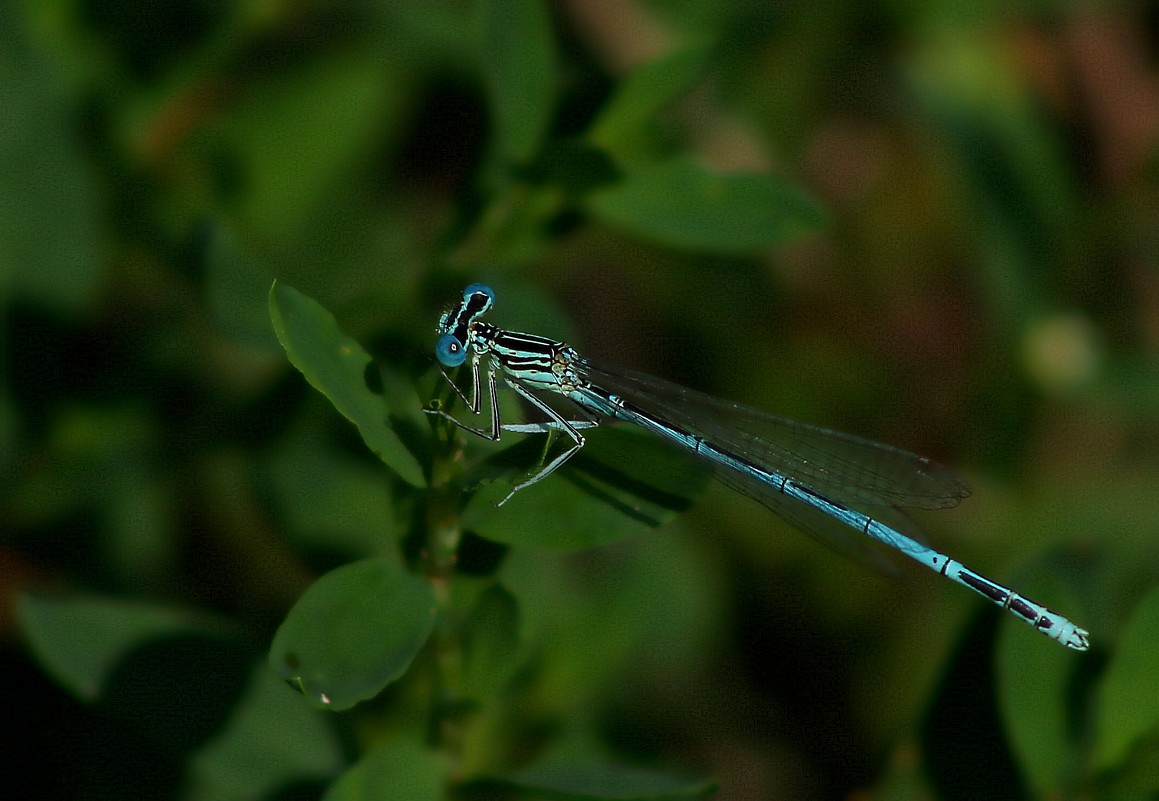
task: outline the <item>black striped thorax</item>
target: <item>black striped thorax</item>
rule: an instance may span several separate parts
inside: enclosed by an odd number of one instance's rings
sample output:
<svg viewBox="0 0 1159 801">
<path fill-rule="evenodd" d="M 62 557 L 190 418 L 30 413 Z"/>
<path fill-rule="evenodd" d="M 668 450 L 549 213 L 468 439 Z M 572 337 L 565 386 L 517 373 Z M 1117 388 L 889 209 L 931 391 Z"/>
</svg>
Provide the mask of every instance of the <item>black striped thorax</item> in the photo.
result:
<svg viewBox="0 0 1159 801">
<path fill-rule="evenodd" d="M 472 341 L 478 353 L 491 355 L 494 364 L 506 376 L 536 388 L 546 389 L 558 392 L 570 392 L 582 383 L 577 363 L 579 357 L 575 350 L 564 343 L 536 335 L 505 330 L 484 322 L 476 322 L 472 328 Z"/>
</svg>

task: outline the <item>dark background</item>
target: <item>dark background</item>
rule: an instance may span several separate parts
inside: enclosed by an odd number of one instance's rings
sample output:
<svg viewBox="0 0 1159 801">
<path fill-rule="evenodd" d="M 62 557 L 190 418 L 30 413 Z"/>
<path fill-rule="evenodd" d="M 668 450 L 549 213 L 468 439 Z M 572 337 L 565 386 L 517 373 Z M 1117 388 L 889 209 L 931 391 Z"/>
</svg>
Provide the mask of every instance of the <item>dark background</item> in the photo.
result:
<svg viewBox="0 0 1159 801">
<path fill-rule="evenodd" d="M 960 509 L 922 518 L 938 544 L 976 569 L 1018 587 L 1090 629 L 1095 650 L 1082 658 L 1063 651 L 961 589 L 903 566 L 898 582 L 837 557 L 721 487 L 640 547 L 676 549 L 685 580 L 657 587 L 651 606 L 673 651 L 585 678 L 582 649 L 544 650 L 560 667 L 543 686 L 557 729 L 505 735 L 544 743 L 580 729 L 626 759 L 692 765 L 722 782 L 718 799 L 1144 797 L 1159 701 L 1138 687 L 1159 686 L 1147 594 L 1159 574 L 1159 235 L 1156 146 L 1159 129 L 1159 13 L 1152 3 L 567 2 L 550 4 L 554 104 L 541 149 L 521 161 L 503 155 L 477 7 L 469 3 L 26 1 L 0 8 L 0 308 L 4 309 L 0 398 L 0 624 L 10 776 L 31 776 L 48 797 L 195 797 L 189 761 L 211 738 L 282 617 L 311 579 L 377 540 L 407 532 L 385 468 L 366 454 L 354 431 L 290 367 L 268 321 L 267 292 L 276 277 L 320 301 L 367 350 L 430 386 L 435 320 L 470 281 L 496 286 L 495 323 L 564 337 L 594 356 L 646 370 L 713 394 L 925 453 L 962 471 L 975 491 Z M 608 164 L 542 156 L 570 152 L 633 68 L 694 43 L 707 47 L 701 75 L 655 118 L 642 151 L 658 159 L 675 153 L 718 171 L 775 174 L 824 205 L 828 223 L 760 246 L 702 247 L 609 223 L 581 200 Z M 73 593 L 211 612 L 237 627 L 228 649 L 211 639 L 136 657 L 165 684 L 80 702 L 43 671 L 15 610 L 23 590 Z M 388 697 L 340 736 L 350 759 L 401 714 Z M 236 797 L 310 797 L 332 780 L 340 760 L 307 780 Z M 613 556 L 571 555 L 596 572 Z M 577 601 L 576 617 L 601 614 Z"/>
</svg>

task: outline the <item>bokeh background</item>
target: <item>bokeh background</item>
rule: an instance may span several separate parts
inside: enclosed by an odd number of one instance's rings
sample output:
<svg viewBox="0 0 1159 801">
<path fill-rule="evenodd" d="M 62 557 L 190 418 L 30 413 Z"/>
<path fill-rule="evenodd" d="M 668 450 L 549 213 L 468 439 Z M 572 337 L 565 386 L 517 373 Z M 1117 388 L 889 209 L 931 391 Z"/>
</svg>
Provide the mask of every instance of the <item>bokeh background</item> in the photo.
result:
<svg viewBox="0 0 1159 801">
<path fill-rule="evenodd" d="M 1092 652 L 1069 654 L 965 591 L 904 565 L 893 579 L 831 553 L 720 486 L 663 528 L 589 552 L 511 547 L 469 581 L 500 575 L 549 633 L 503 718 L 484 736 L 499 752 L 471 763 L 496 772 L 520 768 L 567 742 L 637 765 L 675 765 L 719 781 L 718 799 L 1154 798 L 1159 708 L 1159 196 L 1159 7 L 1152 3 L 578 0 L 558 3 L 259 0 L 18 0 L 0 6 L 0 301 L 4 313 L 0 397 L 0 668 L 7 688 L 5 774 L 53 798 L 317 798 L 370 744 L 410 737 L 437 752 L 447 741 L 422 734 L 422 677 L 347 713 L 316 712 L 278 683 L 265 733 L 244 741 L 230 723 L 279 622 L 310 582 L 332 566 L 421 533 L 421 507 L 289 363 L 270 322 L 266 299 L 275 278 L 315 299 L 424 403 L 434 397 L 433 324 L 468 282 L 489 281 L 499 295 L 493 322 L 565 338 L 592 355 L 745 403 L 901 446 L 955 466 L 975 488 L 961 508 L 921 517 L 936 543 L 981 572 L 1014 585 L 1092 630 Z M 81 685 L 45 653 L 46 606 L 26 605 L 28 597 L 161 619 L 214 621 L 162 650 L 117 652 L 119 677 L 147 674 L 155 681 Z M 551 563 L 578 582 L 574 595 L 554 595 L 536 565 Z M 758 176 L 757 184 L 698 182 L 719 175 Z"/>
</svg>

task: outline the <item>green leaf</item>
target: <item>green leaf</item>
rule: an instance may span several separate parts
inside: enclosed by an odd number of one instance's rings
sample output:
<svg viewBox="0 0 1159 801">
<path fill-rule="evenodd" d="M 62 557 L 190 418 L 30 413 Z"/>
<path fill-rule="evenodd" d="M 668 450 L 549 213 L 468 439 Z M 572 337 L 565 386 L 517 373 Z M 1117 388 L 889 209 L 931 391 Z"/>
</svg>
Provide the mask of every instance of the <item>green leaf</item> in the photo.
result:
<svg viewBox="0 0 1159 801">
<path fill-rule="evenodd" d="M 402 676 L 426 641 L 434 624 L 436 600 L 430 582 L 406 572 L 397 557 L 382 556 L 345 565 L 323 576 L 306 590 L 278 629 L 271 646 L 269 660 L 275 672 L 301 690 L 312 703 L 324 708 L 344 710 L 379 693 L 386 685 Z"/>
<path fill-rule="evenodd" d="M 496 584 L 483 591 L 477 600 L 464 629 L 464 666 L 461 690 L 464 696 L 477 698 L 494 696 L 519 666 L 519 606 L 514 596 L 500 585 Z"/>
<path fill-rule="evenodd" d="M 255 667 L 246 691 L 219 734 L 191 755 L 186 774 L 188 785 L 182 797 L 188 801 L 245 801 L 249 799 L 273 797 L 275 791 L 299 781 L 328 780 L 342 770 L 343 752 L 326 717 L 301 703 L 298 698 L 270 673 L 266 665 L 258 663 Z"/>
<path fill-rule="evenodd" d="M 482 5 L 484 38 L 483 53 L 486 77 L 491 94 L 499 153 L 506 162 L 521 163 L 528 161 L 538 149 L 547 130 L 553 112 L 556 77 L 554 42 L 550 18 L 544 3 L 539 0 L 487 0 Z"/>
<path fill-rule="evenodd" d="M 664 523 L 679 511 L 688 508 L 707 483 L 710 472 L 697 461 L 646 432 L 626 427 L 610 426 L 591 433 L 584 448 L 561 468 L 543 481 L 519 491 L 501 506 L 496 506 L 511 491 L 511 483 L 498 481 L 475 494 L 464 513 L 464 526 L 485 537 L 509 544 L 572 549 L 593 547 L 643 533 Z M 528 455 L 542 449 L 543 438 L 536 435 L 500 456 Z M 534 473 L 538 464 L 521 463 Z M 555 448 L 567 446 L 558 441 Z"/>
<path fill-rule="evenodd" d="M 718 604 L 728 596 L 715 569 L 703 560 L 703 546 L 695 536 L 678 528 L 658 536 L 645 536 L 601 548 L 595 570 L 577 569 L 576 557 L 567 552 L 512 548 L 501 565 L 499 576 L 518 601 L 520 640 L 534 644 L 553 657 L 540 665 L 538 686 L 543 698 L 574 705 L 576 699 L 602 693 L 626 671 L 658 677 L 697 671 L 706 654 L 713 653 L 723 616 Z M 581 555 L 579 564 L 588 567 L 587 555 Z"/>
<path fill-rule="evenodd" d="M 356 425 L 368 447 L 389 467 L 412 486 L 421 487 L 425 485 L 422 467 L 389 426 L 386 407 L 382 399 L 366 386 L 366 369 L 372 359 L 358 343 L 341 332 L 333 316 L 319 304 L 290 287 L 275 282 L 270 292 L 270 314 L 278 337 L 292 362 L 313 386 L 330 399 L 336 409 Z"/>
<path fill-rule="evenodd" d="M 261 350 L 276 353 L 278 346 L 270 330 L 267 305 L 261 301 L 271 283 L 272 272 L 245 250 L 235 231 L 219 221 L 214 221 L 208 226 L 205 265 L 206 290 L 208 307 L 219 328 L 235 340 Z"/>
<path fill-rule="evenodd" d="M 529 183 L 556 187 L 571 195 L 580 196 L 600 187 L 614 184 L 621 179 L 621 171 L 606 151 L 581 140 L 570 139 L 551 143 L 541 152 L 536 160 L 525 169 L 520 171 L 520 176 Z"/>
<path fill-rule="evenodd" d="M 7 388 L 4 383 L 0 381 L 0 470 L 7 472 L 18 458 L 18 432 L 21 431 L 20 416 L 8 393 Z"/>
<path fill-rule="evenodd" d="M 1046 796 L 1064 786 L 1075 767 L 1075 746 L 1070 727 L 1075 715 L 1068 692 L 1077 661 L 1085 657 L 1079 654 L 1064 651 L 1054 642 L 1031 631 L 1026 625 L 1007 616 L 999 632 L 996 652 L 997 698 L 1015 754 L 1028 779 L 1039 795 Z M 1061 608 L 1072 608 L 1078 605 L 1064 603 L 1069 596 L 1062 581 L 1049 581 L 1045 575 L 1037 583 L 1016 583 L 1036 598 L 1049 598 Z"/>
<path fill-rule="evenodd" d="M 1098 736 L 1093 766 L 1102 769 L 1112 768 L 1122 762 L 1135 742 L 1159 727 L 1159 683 L 1156 679 L 1156 667 L 1159 663 L 1159 588 L 1152 590 L 1137 607 L 1105 673 L 1099 695 L 1097 726 Z"/>
<path fill-rule="evenodd" d="M 805 233 L 823 227 L 825 215 L 821 207 L 801 191 L 782 179 L 767 175 L 714 172 L 688 159 L 675 159 L 659 163 L 626 169 L 623 181 L 617 185 L 592 193 L 587 200 L 587 208 L 593 216 L 610 226 L 669 247 L 735 254 L 747 254 L 786 244 Z"/>
<path fill-rule="evenodd" d="M 285 536 L 295 544 L 316 551 L 343 554 L 348 558 L 359 558 L 380 552 L 383 542 L 396 539 L 400 533 L 389 486 L 382 479 L 381 470 L 368 460 L 360 460 L 338 449 L 316 432 L 300 427 L 291 432 L 264 462 L 263 472 L 286 529 Z"/>
<path fill-rule="evenodd" d="M 705 779 L 691 779 L 620 765 L 555 764 L 534 767 L 499 783 L 539 797 L 572 801 L 676 801 L 705 798 L 716 789 L 715 783 Z"/>
<path fill-rule="evenodd" d="M 449 770 L 444 758 L 417 742 L 403 741 L 373 750 L 345 772 L 323 797 L 323 801 L 372 801 L 376 799 L 405 799 L 409 801 L 440 801 L 445 798 L 444 790 Z"/>
<path fill-rule="evenodd" d="M 93 298 L 105 266 L 102 261 L 98 186 L 75 133 L 78 117 L 58 61 L 40 50 L 24 32 L 22 13 L 35 7 L 31 4 L 7 3 L 0 8 L 0 144 L 0 238 L 0 297 L 13 288 L 39 303 L 63 312 L 74 312 Z"/>
<path fill-rule="evenodd" d="M 48 672 L 63 686 L 83 700 L 96 700 L 117 668 L 128 654 L 143 644 L 175 635 L 224 631 L 223 625 L 191 611 L 91 597 L 61 599 L 22 595 L 17 606 L 18 619 L 34 654 Z"/>
<path fill-rule="evenodd" d="M 676 51 L 639 67 L 620 84 L 593 124 L 588 135 L 591 142 L 623 160 L 630 160 L 634 157 L 647 153 L 649 128 L 662 111 L 690 89 L 703 73 L 708 47 L 697 46 Z"/>
<path fill-rule="evenodd" d="M 391 123 L 399 119 L 396 108 L 406 93 L 400 89 L 402 77 L 394 72 L 394 63 L 375 49 L 343 47 L 320 52 L 296 68 L 272 66 L 240 96 L 217 130 L 222 142 L 213 145 L 226 151 L 245 167 L 244 190 L 239 208 L 248 226 L 258 227 L 269 240 L 293 241 L 351 179 L 368 152 L 379 146 Z"/>
<path fill-rule="evenodd" d="M 1097 783 L 1099 792 L 1097 798 L 1112 801 L 1135 801 L 1135 799 L 1147 799 L 1151 801 L 1159 797 L 1159 731 L 1153 731 L 1135 742 L 1131 747 L 1127 759 L 1116 765 L 1113 771 L 1101 774 Z"/>
</svg>

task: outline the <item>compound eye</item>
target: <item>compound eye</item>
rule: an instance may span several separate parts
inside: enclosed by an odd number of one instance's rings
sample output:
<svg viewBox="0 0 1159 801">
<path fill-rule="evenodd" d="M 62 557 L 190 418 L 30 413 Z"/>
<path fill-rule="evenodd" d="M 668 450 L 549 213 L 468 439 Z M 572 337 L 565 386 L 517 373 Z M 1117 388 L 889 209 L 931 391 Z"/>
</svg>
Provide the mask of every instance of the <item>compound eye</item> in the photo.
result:
<svg viewBox="0 0 1159 801">
<path fill-rule="evenodd" d="M 460 340 L 452 334 L 448 333 L 439 338 L 435 350 L 436 356 L 440 363 L 450 368 L 462 365 L 466 358 L 466 348 Z"/>
<path fill-rule="evenodd" d="M 465 288 L 463 295 L 465 301 L 470 301 L 475 294 L 483 294 L 486 298 L 486 302 L 483 307 L 482 311 L 485 311 L 493 305 L 495 298 L 494 291 L 487 285 L 480 283 L 474 283 Z"/>
<path fill-rule="evenodd" d="M 464 291 L 464 298 L 468 298 L 475 293 L 481 293 L 486 295 L 493 301 L 495 296 L 493 291 L 488 285 L 481 283 L 472 283 Z"/>
</svg>

